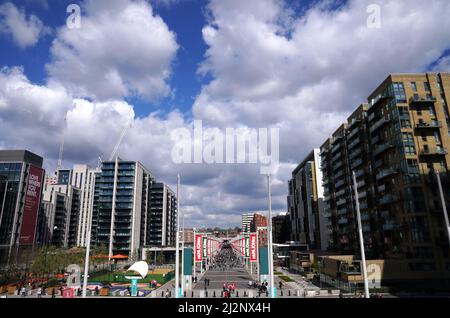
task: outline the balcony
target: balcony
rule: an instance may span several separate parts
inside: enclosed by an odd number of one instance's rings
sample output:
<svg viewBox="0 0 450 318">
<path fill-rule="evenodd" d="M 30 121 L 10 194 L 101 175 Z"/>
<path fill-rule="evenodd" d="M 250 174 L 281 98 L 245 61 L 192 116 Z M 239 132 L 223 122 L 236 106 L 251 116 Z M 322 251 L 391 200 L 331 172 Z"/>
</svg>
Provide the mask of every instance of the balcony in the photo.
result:
<svg viewBox="0 0 450 318">
<path fill-rule="evenodd" d="M 333 154 L 342 147 L 342 144 L 341 143 L 337 143 L 336 145 L 332 147 L 331 153 Z"/>
<path fill-rule="evenodd" d="M 343 189 L 337 192 L 336 191 L 336 195 L 335 193 L 336 197 L 338 197 L 346 193 L 346 189 Z"/>
<path fill-rule="evenodd" d="M 374 98 L 373 98 L 369 104 L 369 109 L 377 105 L 382 102 L 387 100 L 389 97 L 390 96 L 386 93 L 383 93 L 378 95 Z"/>
<path fill-rule="evenodd" d="M 357 179 L 358 178 L 364 175 L 365 174 L 364 170 L 360 169 L 362 170 L 359 170 L 355 171 L 355 175 Z"/>
<path fill-rule="evenodd" d="M 433 129 L 440 128 L 442 127 L 442 123 L 439 121 L 431 121 L 429 122 L 420 122 L 416 124 L 416 129 Z"/>
<path fill-rule="evenodd" d="M 359 199 L 363 199 L 367 197 L 368 194 L 367 191 L 363 191 L 363 192 L 358 193 L 358 197 Z"/>
<path fill-rule="evenodd" d="M 390 122 L 390 119 L 385 117 L 383 117 L 378 121 L 370 128 L 370 132 L 371 134 L 377 130 L 385 124 Z"/>
<path fill-rule="evenodd" d="M 336 188 L 338 188 L 342 186 L 346 183 L 345 180 L 340 180 L 342 181 L 338 181 L 335 185 Z"/>
<path fill-rule="evenodd" d="M 386 185 L 384 184 L 379 186 L 378 185 L 377 190 L 379 192 L 384 192 L 386 189 Z"/>
<path fill-rule="evenodd" d="M 393 145 L 389 143 L 385 143 L 381 145 L 376 147 L 374 150 L 374 156 L 380 155 L 381 154 L 389 149 L 393 147 Z"/>
<path fill-rule="evenodd" d="M 399 225 L 395 223 L 391 222 L 389 222 L 387 223 L 382 226 L 384 231 L 393 231 L 398 229 L 399 227 Z"/>
<path fill-rule="evenodd" d="M 416 105 L 425 104 L 434 103 L 436 102 L 436 98 L 432 96 L 428 96 L 424 97 L 423 96 L 415 95 L 409 99 L 409 103 L 412 105 Z"/>
<path fill-rule="evenodd" d="M 398 173 L 399 172 L 395 169 L 391 168 L 386 168 L 388 169 L 384 169 L 381 171 L 376 175 L 376 179 L 378 180 L 394 175 Z"/>
<path fill-rule="evenodd" d="M 352 170 L 358 167 L 363 164 L 363 160 L 362 159 L 358 159 L 354 161 L 353 161 L 350 166 Z"/>
<path fill-rule="evenodd" d="M 351 149 L 358 145 L 361 141 L 361 140 L 359 137 L 357 138 L 348 145 L 348 149 Z"/>
<path fill-rule="evenodd" d="M 342 216 L 342 215 L 346 215 L 348 213 L 348 209 L 344 208 L 339 209 L 337 211 L 337 215 Z"/>
<path fill-rule="evenodd" d="M 335 171 L 342 167 L 343 166 L 343 162 L 341 161 L 339 161 L 335 166 L 334 164 L 333 170 Z"/>
<path fill-rule="evenodd" d="M 343 224 L 347 224 L 348 223 L 348 219 L 346 218 L 342 218 L 338 220 L 338 224 L 342 225 Z"/>
<path fill-rule="evenodd" d="M 363 224 L 362 227 L 362 231 L 365 232 L 371 232 L 371 230 L 370 225 L 366 224 Z"/>
<path fill-rule="evenodd" d="M 339 162 L 341 157 L 342 157 L 342 152 L 338 152 L 337 154 L 332 157 L 332 161 L 335 162 Z"/>
<path fill-rule="evenodd" d="M 337 207 L 338 206 L 341 206 L 345 204 L 346 204 L 347 200 L 346 202 L 346 199 L 342 199 L 336 202 Z"/>
<path fill-rule="evenodd" d="M 436 147 L 432 149 L 424 149 L 420 151 L 420 155 L 425 156 L 430 156 L 443 155 L 447 155 L 448 153 L 446 149 L 441 147 Z"/>
<path fill-rule="evenodd" d="M 362 154 L 362 151 L 360 147 L 359 149 L 355 149 L 357 150 L 351 152 L 349 156 L 349 159 L 354 159 L 358 157 Z"/>
<path fill-rule="evenodd" d="M 351 131 L 352 132 L 348 134 L 347 139 L 347 140 L 351 140 L 353 137 L 357 135 L 359 131 L 359 127 L 357 127 Z"/>
<path fill-rule="evenodd" d="M 385 194 L 379 201 L 379 203 L 382 205 L 389 204 L 393 203 L 397 201 L 397 197 L 391 194 Z"/>
<path fill-rule="evenodd" d="M 367 213 L 362 213 L 361 216 L 361 221 L 369 221 L 370 219 L 370 215 Z"/>
</svg>

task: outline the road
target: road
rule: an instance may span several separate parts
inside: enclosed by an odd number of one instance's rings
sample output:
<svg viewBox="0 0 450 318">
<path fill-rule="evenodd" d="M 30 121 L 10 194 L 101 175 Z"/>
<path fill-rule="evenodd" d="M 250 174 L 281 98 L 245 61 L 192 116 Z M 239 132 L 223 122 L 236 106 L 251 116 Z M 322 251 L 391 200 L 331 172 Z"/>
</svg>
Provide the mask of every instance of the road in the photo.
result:
<svg viewBox="0 0 450 318">
<path fill-rule="evenodd" d="M 206 271 L 202 278 L 198 282 L 195 286 L 193 290 L 203 290 L 205 287 L 205 279 L 211 280 L 207 289 L 214 289 L 221 290 L 224 283 L 234 283 L 237 289 L 243 289 L 248 287 L 248 282 L 252 280 L 252 279 L 245 269 L 241 267 L 233 268 L 224 271 L 218 270 L 212 270 Z"/>
</svg>

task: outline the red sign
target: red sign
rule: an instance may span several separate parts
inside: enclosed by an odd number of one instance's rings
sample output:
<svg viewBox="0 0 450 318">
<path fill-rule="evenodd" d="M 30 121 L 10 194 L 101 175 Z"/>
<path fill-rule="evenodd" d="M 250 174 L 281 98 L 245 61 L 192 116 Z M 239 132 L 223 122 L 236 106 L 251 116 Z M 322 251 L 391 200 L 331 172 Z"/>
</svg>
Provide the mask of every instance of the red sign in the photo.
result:
<svg viewBox="0 0 450 318">
<path fill-rule="evenodd" d="M 257 238 L 256 234 L 250 234 L 250 261 L 252 262 L 256 262 L 257 260 Z"/>
<path fill-rule="evenodd" d="M 197 262 L 201 262 L 203 258 L 202 243 L 202 235 L 196 235 L 195 238 L 195 261 Z"/>
<path fill-rule="evenodd" d="M 30 166 L 24 203 L 24 209 L 21 228 L 20 232 L 19 245 L 33 245 L 35 238 L 38 214 L 40 204 L 42 184 L 44 172 L 44 170 L 38 167 Z"/>
<path fill-rule="evenodd" d="M 63 298 L 74 298 L 74 290 L 71 288 L 65 288 L 67 289 L 63 289 L 63 293 L 62 294 Z"/>
</svg>

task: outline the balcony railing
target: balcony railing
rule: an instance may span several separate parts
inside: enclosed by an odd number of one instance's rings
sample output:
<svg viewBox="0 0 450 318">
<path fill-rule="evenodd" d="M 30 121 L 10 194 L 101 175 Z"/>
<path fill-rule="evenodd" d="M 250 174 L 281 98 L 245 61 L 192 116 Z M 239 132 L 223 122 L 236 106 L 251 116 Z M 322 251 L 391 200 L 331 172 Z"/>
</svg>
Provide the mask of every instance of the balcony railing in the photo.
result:
<svg viewBox="0 0 450 318">
<path fill-rule="evenodd" d="M 442 123 L 439 121 L 431 121 L 429 122 L 420 122 L 416 124 L 416 128 L 419 129 L 427 129 L 431 128 L 432 129 L 437 128 L 441 128 L 442 127 Z"/>
<path fill-rule="evenodd" d="M 417 95 L 412 97 L 409 100 L 410 104 L 430 103 L 434 103 L 436 102 L 436 98 L 432 96 L 427 96 L 425 97 Z"/>
<path fill-rule="evenodd" d="M 376 175 L 376 179 L 379 180 L 384 178 L 398 173 L 397 169 L 389 168 L 388 169 L 384 169 Z"/>
<path fill-rule="evenodd" d="M 391 194 L 387 194 L 383 196 L 379 201 L 380 204 L 389 204 L 393 203 L 397 201 L 397 197 Z"/>
<path fill-rule="evenodd" d="M 348 219 L 346 218 L 342 218 L 338 220 L 338 224 L 347 224 L 348 223 Z"/>
<path fill-rule="evenodd" d="M 380 154 L 393 147 L 393 145 L 389 143 L 385 143 L 375 148 L 374 153 L 375 157 L 376 156 Z"/>
<path fill-rule="evenodd" d="M 386 93 L 383 93 L 378 95 L 374 98 L 373 98 L 369 104 L 369 108 L 371 108 L 375 106 L 379 103 L 388 99 L 389 97 L 390 96 Z"/>
<path fill-rule="evenodd" d="M 385 117 L 382 118 L 373 125 L 370 129 L 370 133 L 372 133 L 374 132 L 385 124 L 390 122 L 390 119 Z"/>
<path fill-rule="evenodd" d="M 435 147 L 437 148 L 429 149 L 424 149 L 420 151 L 420 155 L 447 155 L 448 153 L 446 149 L 441 147 Z"/>
</svg>

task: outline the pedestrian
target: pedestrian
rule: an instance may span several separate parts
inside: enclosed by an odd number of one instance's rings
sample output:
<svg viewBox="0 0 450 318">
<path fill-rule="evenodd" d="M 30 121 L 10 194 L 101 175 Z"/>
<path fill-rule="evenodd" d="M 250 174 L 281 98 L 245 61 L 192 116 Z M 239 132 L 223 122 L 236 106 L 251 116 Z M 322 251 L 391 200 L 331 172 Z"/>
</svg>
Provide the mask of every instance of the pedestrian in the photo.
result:
<svg viewBox="0 0 450 318">
<path fill-rule="evenodd" d="M 40 298 L 41 298 L 42 294 L 42 289 L 40 286 L 37 291 L 37 297 Z"/>
<path fill-rule="evenodd" d="M 165 294 L 165 298 L 169 298 L 169 290 L 167 289 Z"/>
<path fill-rule="evenodd" d="M 22 286 L 21 291 L 21 295 L 22 297 L 26 297 L 26 295 L 27 291 L 25 286 Z"/>
<path fill-rule="evenodd" d="M 279 283 L 279 289 L 281 290 L 283 286 L 283 284 L 281 280 Z"/>
<path fill-rule="evenodd" d="M 53 288 L 52 291 L 51 295 L 53 299 L 54 298 L 56 297 L 56 295 L 55 288 Z"/>
<path fill-rule="evenodd" d="M 95 295 L 99 296 L 98 295 L 99 293 L 99 289 L 97 285 L 95 288 Z"/>
</svg>

